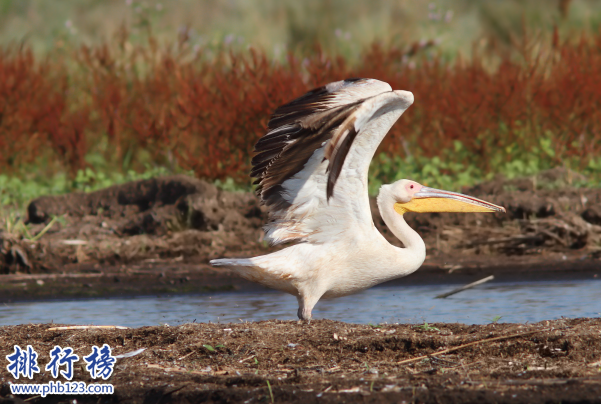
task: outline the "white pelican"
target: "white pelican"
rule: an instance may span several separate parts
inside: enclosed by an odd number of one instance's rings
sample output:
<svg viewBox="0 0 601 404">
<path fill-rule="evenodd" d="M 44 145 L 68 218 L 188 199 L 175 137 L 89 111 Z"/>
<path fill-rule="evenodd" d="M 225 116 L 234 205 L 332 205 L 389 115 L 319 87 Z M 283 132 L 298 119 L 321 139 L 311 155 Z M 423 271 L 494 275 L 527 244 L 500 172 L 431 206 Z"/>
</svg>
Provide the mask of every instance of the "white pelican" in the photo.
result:
<svg viewBox="0 0 601 404">
<path fill-rule="evenodd" d="M 298 315 L 300 319 L 310 320 L 313 307 L 320 298 L 332 298 L 352 294 L 389 280 L 411 274 L 421 266 L 426 256 L 425 243 L 403 218 L 404 212 L 505 212 L 504 208 L 466 195 L 429 188 L 409 179 L 381 186 L 377 201 L 383 220 L 405 247 L 401 248 L 389 244 L 374 226 L 368 196 L 368 167 L 378 146 L 391 127 L 414 100 L 412 92 L 392 89 L 389 84 L 373 79 L 358 78 L 335 82 L 313 90 L 276 110 L 269 121 L 267 134 L 256 143 L 251 176 L 256 178 L 258 196 L 269 209 L 269 221 L 265 228 L 265 239 L 273 244 L 296 243 L 279 251 L 258 257 L 239 259 L 214 259 L 210 264 L 230 268 L 244 278 L 296 296 L 299 304 Z"/>
</svg>

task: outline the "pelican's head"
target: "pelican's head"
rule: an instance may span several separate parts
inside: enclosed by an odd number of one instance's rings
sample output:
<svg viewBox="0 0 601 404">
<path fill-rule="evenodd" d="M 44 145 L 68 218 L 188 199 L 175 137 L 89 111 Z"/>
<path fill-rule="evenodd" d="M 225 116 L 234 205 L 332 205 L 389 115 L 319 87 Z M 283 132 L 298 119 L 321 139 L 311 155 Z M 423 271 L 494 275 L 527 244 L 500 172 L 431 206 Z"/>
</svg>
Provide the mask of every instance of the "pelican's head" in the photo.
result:
<svg viewBox="0 0 601 404">
<path fill-rule="evenodd" d="M 394 207 L 395 211 L 401 215 L 408 212 L 505 212 L 505 208 L 476 198 L 458 193 L 431 188 L 422 185 L 414 181 L 404 179 L 391 184 L 391 190 L 396 200 Z"/>
</svg>

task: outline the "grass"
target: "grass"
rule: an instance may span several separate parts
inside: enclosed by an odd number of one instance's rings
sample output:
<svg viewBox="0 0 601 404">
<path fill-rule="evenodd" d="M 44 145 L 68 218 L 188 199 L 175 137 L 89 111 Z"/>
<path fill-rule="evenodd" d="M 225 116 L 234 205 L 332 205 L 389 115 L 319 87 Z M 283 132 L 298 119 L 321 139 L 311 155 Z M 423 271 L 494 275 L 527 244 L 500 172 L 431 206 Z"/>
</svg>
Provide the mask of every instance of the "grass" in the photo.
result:
<svg viewBox="0 0 601 404">
<path fill-rule="evenodd" d="M 87 168 L 83 170 L 78 170 L 74 178 L 70 178 L 64 172 L 49 176 L 43 175 L 43 170 L 40 166 L 35 175 L 14 175 L 0 174 L 0 206 L 22 209 L 30 201 L 38 197 L 46 195 L 58 195 L 73 192 L 89 192 L 130 181 L 142 180 L 164 175 L 172 174 L 172 172 L 163 167 L 154 167 L 141 172 L 130 170 L 125 173 L 118 171 L 104 171 Z M 226 182 L 224 188 L 232 187 L 231 182 Z M 176 171 L 186 173 L 182 170 Z"/>
<path fill-rule="evenodd" d="M 437 327 L 433 327 L 433 326 L 424 321 L 425 322 L 421 325 L 418 325 L 414 327 L 425 331 L 440 331 Z"/>
<path fill-rule="evenodd" d="M 274 403 L 274 398 L 270 382 L 268 381 L 270 380 L 266 380 L 267 385 L 270 397 L 271 403 Z"/>
<path fill-rule="evenodd" d="M 412 156 L 404 157 L 380 153 L 372 160 L 369 176 L 369 192 L 372 197 L 378 194 L 381 185 L 405 178 L 414 180 L 431 187 L 455 191 L 492 179 L 498 174 L 510 179 L 525 177 L 534 177 L 542 171 L 553 167 L 547 161 L 538 159 L 536 155 L 526 155 L 521 159 L 509 161 L 494 167 L 488 173 L 472 165 L 466 164 L 463 154 L 446 151 L 446 155 L 429 158 L 422 156 Z M 83 170 L 78 170 L 74 178 L 70 179 L 64 171 L 53 176 L 35 175 L 14 175 L 0 174 L 0 215 L 4 217 L 9 214 L 20 218 L 30 200 L 46 195 L 58 195 L 73 192 L 89 192 L 120 184 L 127 182 L 180 173 L 193 176 L 193 172 L 178 169 L 172 170 L 165 167 L 151 167 L 141 172 L 130 170 L 124 172 L 90 167 Z M 569 184 L 563 181 L 556 182 L 536 182 L 536 189 L 558 189 L 567 186 L 576 188 L 601 187 L 601 158 L 592 159 L 581 173 L 586 176 L 586 180 L 576 179 Z M 233 178 L 229 177 L 224 180 L 217 180 L 213 182 L 218 188 L 231 192 L 253 192 L 253 187 L 249 179 L 245 182 L 236 182 Z M 39 173 L 44 171 L 38 169 L 33 171 Z"/>
<path fill-rule="evenodd" d="M 443 189 L 457 191 L 500 176 L 510 179 L 534 177 L 543 171 L 556 167 L 551 159 L 541 158 L 538 152 L 529 153 L 517 150 L 515 154 L 522 153 L 519 157 L 509 159 L 502 157 L 502 151 L 490 154 L 491 165 L 488 170 L 469 163 L 468 151 L 464 149 L 460 142 L 455 141 L 453 149 L 442 150 L 439 156 L 429 157 L 412 155 L 404 157 L 397 155 L 392 156 L 382 153 L 376 156 L 370 165 L 369 192 L 372 196 L 376 195 L 381 185 L 387 183 L 391 183 L 400 179 L 412 179 L 428 186 Z M 576 158 L 572 159 L 564 159 L 562 167 L 569 169 L 574 166 L 577 172 L 583 175 L 585 179 L 575 179 L 567 183 L 561 180 L 554 182 L 537 182 L 535 189 L 552 189 L 563 188 L 567 186 L 578 188 L 592 187 L 596 188 L 601 186 L 601 157 L 591 158 L 582 169 L 578 169 L 579 163 Z"/>
<path fill-rule="evenodd" d="M 490 323 L 492 324 L 496 324 L 504 317 L 502 316 L 497 315 L 495 316 L 491 319 L 490 318 Z"/>
</svg>

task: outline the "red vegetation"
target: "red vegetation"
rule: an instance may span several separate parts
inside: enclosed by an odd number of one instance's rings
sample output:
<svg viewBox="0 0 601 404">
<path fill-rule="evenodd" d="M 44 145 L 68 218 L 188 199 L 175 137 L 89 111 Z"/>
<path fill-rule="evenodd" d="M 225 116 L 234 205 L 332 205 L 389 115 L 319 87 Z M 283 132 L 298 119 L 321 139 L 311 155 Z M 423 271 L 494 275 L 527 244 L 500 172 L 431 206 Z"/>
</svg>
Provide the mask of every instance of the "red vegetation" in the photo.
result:
<svg viewBox="0 0 601 404">
<path fill-rule="evenodd" d="M 526 39 L 518 57 L 494 55 L 496 68 L 487 67 L 482 58 L 446 63 L 436 58 L 420 57 L 420 48 L 433 44 L 415 45 L 404 51 L 374 46 L 366 52 L 359 66 L 351 66 L 345 59 L 330 57 L 318 49 L 303 60 L 290 55 L 285 63 L 276 63 L 254 49 L 244 54 L 219 53 L 210 59 L 191 54 L 184 43 L 170 50 L 161 50 L 152 40 L 147 47 L 135 47 L 123 40 L 112 46 L 83 47 L 74 52 L 71 60 L 36 59 L 29 49 L 4 49 L 0 54 L 0 170 L 15 170 L 42 157 L 58 161 L 63 168 L 72 173 L 86 166 L 85 157 L 90 152 L 102 152 L 108 161 L 124 168 L 126 160 L 139 168 L 142 154 L 161 165 L 176 165 L 193 170 L 200 177 L 214 179 L 230 177 L 246 181 L 254 142 L 263 135 L 271 112 L 278 106 L 319 85 L 349 77 L 370 77 L 389 82 L 393 88 L 411 90 L 415 95 L 415 104 L 394 128 L 383 144 L 382 151 L 403 155 L 402 138 L 414 153 L 433 157 L 460 140 L 469 153 L 470 163 L 489 169 L 490 155 L 504 149 L 508 160 L 515 147 L 536 152 L 541 138 L 552 140 L 554 164 L 562 164 L 562 159 L 583 156 L 581 164 L 601 151 L 601 40 L 600 36 L 562 43 L 555 35 L 551 44 L 537 47 L 538 52 Z"/>
</svg>

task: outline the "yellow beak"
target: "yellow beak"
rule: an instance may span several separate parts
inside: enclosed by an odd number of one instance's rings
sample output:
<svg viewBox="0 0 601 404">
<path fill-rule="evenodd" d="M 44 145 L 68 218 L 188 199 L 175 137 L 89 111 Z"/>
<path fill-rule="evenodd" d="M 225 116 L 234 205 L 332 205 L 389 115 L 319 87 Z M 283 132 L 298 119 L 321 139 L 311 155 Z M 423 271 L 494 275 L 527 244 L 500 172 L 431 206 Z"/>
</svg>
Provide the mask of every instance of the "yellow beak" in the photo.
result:
<svg viewBox="0 0 601 404">
<path fill-rule="evenodd" d="M 505 208 L 473 197 L 461 194 L 427 187 L 423 187 L 409 202 L 403 203 L 395 203 L 394 208 L 397 213 L 402 214 L 409 212 L 423 213 L 430 212 L 506 212 Z"/>
</svg>

